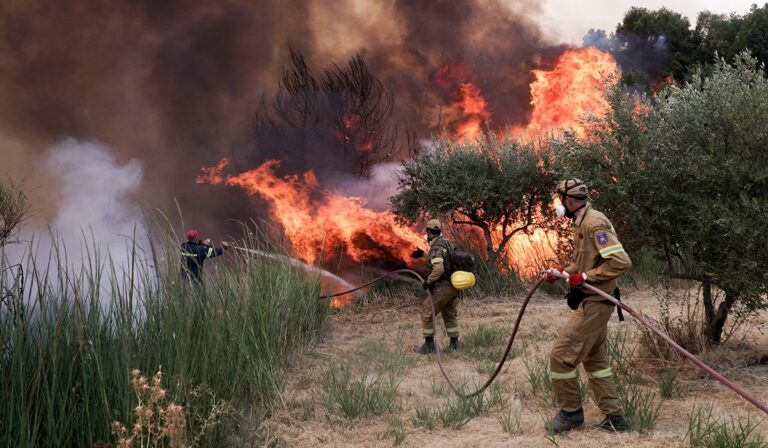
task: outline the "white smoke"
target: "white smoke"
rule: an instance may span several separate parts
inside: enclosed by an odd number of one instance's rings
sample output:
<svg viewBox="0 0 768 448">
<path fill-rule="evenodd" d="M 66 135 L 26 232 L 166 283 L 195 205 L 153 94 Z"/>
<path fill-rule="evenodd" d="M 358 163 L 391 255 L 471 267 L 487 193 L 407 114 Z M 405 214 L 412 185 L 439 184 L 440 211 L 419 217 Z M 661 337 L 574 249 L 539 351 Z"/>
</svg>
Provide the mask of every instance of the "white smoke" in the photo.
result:
<svg viewBox="0 0 768 448">
<path fill-rule="evenodd" d="M 397 193 L 397 176 L 398 172 L 401 168 L 401 164 L 396 162 L 384 163 L 374 165 L 371 170 L 370 177 L 366 179 L 354 178 L 348 178 L 341 181 L 337 188 L 338 191 L 347 196 L 352 196 L 366 199 L 366 207 L 378 211 L 389 210 L 391 206 L 389 199 Z"/>
<path fill-rule="evenodd" d="M 139 161 L 132 159 L 121 165 L 108 147 L 97 143 L 80 141 L 69 138 L 51 148 L 42 166 L 58 186 L 58 208 L 51 224 L 52 231 L 66 242 L 83 241 L 83 235 L 94 240 L 100 250 L 110 254 L 114 260 L 120 260 L 127 256 L 128 245 L 134 237 L 134 232 L 140 242 L 146 241 L 146 233 L 143 226 L 141 209 L 130 197 L 140 189 L 143 176 L 143 169 Z"/>
<path fill-rule="evenodd" d="M 41 164 L 39 173 L 45 176 L 55 196 L 52 201 L 56 211 L 47 223 L 38 221 L 23 230 L 20 240 L 23 242 L 5 247 L 6 264 L 34 262 L 38 271 L 51 275 L 54 280 L 62 267 L 77 276 L 85 267 L 90 272 L 101 271 L 101 289 L 108 292 L 111 280 L 107 270 L 113 265 L 120 281 L 130 278 L 125 273 L 129 269 L 132 255 L 145 259 L 143 248 L 147 248 L 148 238 L 141 209 L 132 197 L 141 187 L 143 172 L 141 162 L 132 159 L 124 163 L 118 161 L 110 148 L 101 144 L 68 138 L 50 148 Z"/>
</svg>

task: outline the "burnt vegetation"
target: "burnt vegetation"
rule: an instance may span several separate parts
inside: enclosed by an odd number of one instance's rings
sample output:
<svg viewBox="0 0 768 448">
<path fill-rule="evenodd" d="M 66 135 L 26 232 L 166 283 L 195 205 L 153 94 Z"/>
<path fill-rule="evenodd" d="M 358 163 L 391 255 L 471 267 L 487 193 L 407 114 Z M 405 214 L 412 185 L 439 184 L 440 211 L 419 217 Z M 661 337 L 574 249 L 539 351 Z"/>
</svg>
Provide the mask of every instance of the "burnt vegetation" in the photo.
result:
<svg viewBox="0 0 768 448">
<path fill-rule="evenodd" d="M 393 118 L 394 94 L 385 88 L 381 82 L 373 76 L 360 55 L 353 56 L 345 66 L 335 65 L 317 72 L 310 67 L 302 53 L 292 51 L 273 98 L 263 98 L 255 120 L 255 137 L 257 154 L 280 154 L 289 163 L 301 163 L 313 168 L 324 167 L 334 171 L 351 172 L 360 177 L 367 177 L 374 165 L 391 159 L 396 149 L 397 131 Z"/>
</svg>

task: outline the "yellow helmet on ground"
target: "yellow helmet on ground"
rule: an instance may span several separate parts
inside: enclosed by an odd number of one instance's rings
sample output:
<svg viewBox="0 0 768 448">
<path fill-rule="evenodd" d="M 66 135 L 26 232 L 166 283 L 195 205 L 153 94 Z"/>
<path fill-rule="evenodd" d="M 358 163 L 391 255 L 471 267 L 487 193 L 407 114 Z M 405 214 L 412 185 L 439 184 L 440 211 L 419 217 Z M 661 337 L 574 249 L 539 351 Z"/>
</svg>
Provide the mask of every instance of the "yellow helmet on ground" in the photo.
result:
<svg viewBox="0 0 768 448">
<path fill-rule="evenodd" d="M 474 286 L 476 282 L 475 276 L 473 273 L 465 271 L 456 271 L 451 275 L 450 279 L 453 287 L 458 290 L 464 290 L 470 288 Z"/>
</svg>

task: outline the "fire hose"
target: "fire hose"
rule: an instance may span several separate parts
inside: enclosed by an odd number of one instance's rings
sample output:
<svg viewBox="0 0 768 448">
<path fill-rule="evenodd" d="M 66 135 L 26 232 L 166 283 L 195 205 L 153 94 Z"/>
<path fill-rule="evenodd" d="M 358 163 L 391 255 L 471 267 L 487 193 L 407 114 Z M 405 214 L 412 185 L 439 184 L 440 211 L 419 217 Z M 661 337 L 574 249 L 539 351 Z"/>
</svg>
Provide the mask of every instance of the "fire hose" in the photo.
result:
<svg viewBox="0 0 768 448">
<path fill-rule="evenodd" d="M 678 344 L 670 337 L 651 323 L 648 319 L 625 303 L 617 300 L 612 296 L 588 284 L 584 283 L 582 287 L 619 307 L 631 315 L 639 322 L 666 342 L 679 353 L 699 368 L 768 415 L 768 406 L 745 390 L 710 367 Z M 484 384 L 475 391 L 469 394 L 462 393 L 451 381 L 443 365 L 441 352 L 436 339 L 435 341 L 436 357 L 441 374 L 453 392 L 461 398 L 470 398 L 481 394 L 496 378 L 506 362 L 517 334 L 522 317 L 529 301 L 544 280 L 543 276 L 532 287 L 522 303 L 506 348 L 495 370 Z M 423 277 L 414 271 L 406 269 L 399 269 L 378 277 L 358 287 L 332 295 L 322 296 L 326 299 L 351 293 L 371 285 L 387 277 L 397 274 L 408 274 L 413 276 L 423 283 Z M 427 289 L 427 295 L 431 309 L 433 325 L 435 331 L 436 314 L 431 292 Z M 567 280 L 568 276 L 559 272 L 552 272 L 553 276 Z"/>
</svg>

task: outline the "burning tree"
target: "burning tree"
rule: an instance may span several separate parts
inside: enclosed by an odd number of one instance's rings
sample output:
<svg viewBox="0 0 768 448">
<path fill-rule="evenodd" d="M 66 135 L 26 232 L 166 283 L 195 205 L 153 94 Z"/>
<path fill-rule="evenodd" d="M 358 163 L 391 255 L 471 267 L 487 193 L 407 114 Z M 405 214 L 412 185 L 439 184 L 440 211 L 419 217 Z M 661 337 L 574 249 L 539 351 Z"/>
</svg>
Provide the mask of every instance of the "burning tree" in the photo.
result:
<svg viewBox="0 0 768 448">
<path fill-rule="evenodd" d="M 397 133 L 392 121 L 394 97 L 370 72 L 361 56 L 353 56 L 345 67 L 335 65 L 317 74 L 308 65 L 300 53 L 292 51 L 289 63 L 284 70 L 275 95 L 270 105 L 265 99 L 256 117 L 256 140 L 259 151 L 278 158 L 285 158 L 285 152 L 297 151 L 296 158 L 303 160 L 316 155 L 318 160 L 310 161 L 309 167 L 324 166 L 341 170 L 350 170 L 360 176 L 367 176 L 373 165 L 390 159 L 395 149 Z"/>
<path fill-rule="evenodd" d="M 594 187 L 596 201 L 617 218 L 615 223 L 627 246 L 654 248 L 667 263 L 669 276 L 696 281 L 702 285 L 706 336 L 710 343 L 720 343 L 726 319 L 733 311 L 750 312 L 766 307 L 768 252 L 768 152 L 768 85 L 763 68 L 746 54 L 741 54 L 733 67 L 721 60 L 707 77 L 698 74 L 693 82 L 682 87 L 670 87 L 659 95 L 653 108 L 647 103 L 638 103 L 617 90 L 611 97 L 612 111 L 602 125 L 592 127 L 588 140 L 565 139 L 559 143 L 559 159 L 567 163 L 564 169 L 586 180 Z"/>
<path fill-rule="evenodd" d="M 486 263 L 490 271 L 495 270 L 500 256 L 514 236 L 523 233 L 531 234 L 538 228 L 546 227 L 551 217 L 550 206 L 555 178 L 549 167 L 549 160 L 536 151 L 533 146 L 497 138 L 493 133 L 488 133 L 475 142 L 463 143 L 445 138 L 437 141 L 434 148 L 424 149 L 411 159 L 404 161 L 402 171 L 398 177 L 399 192 L 392 198 L 393 210 L 404 222 L 411 222 L 428 216 L 448 216 L 454 224 L 471 226 L 480 230 L 485 241 L 487 257 Z"/>
</svg>

